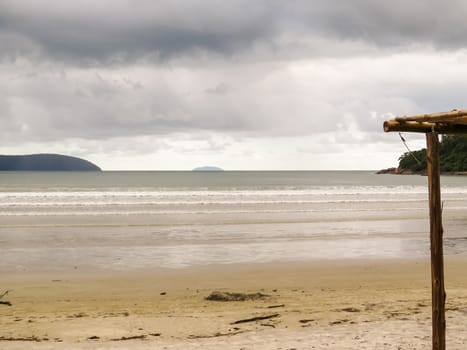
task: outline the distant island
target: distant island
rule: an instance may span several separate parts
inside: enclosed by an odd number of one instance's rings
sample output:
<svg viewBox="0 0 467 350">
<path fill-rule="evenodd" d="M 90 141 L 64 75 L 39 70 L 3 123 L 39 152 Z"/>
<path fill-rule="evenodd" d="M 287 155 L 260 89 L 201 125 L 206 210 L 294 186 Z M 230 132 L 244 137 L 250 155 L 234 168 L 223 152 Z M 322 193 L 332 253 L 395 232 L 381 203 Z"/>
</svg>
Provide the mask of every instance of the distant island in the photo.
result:
<svg viewBox="0 0 467 350">
<path fill-rule="evenodd" d="M 80 158 L 57 154 L 32 154 L 30 155 L 0 155 L 0 171 L 101 171 L 101 169 L 96 165 L 86 160 Z"/>
<path fill-rule="evenodd" d="M 463 175 L 467 175 L 467 135 L 449 135 L 443 137 L 440 143 L 440 169 L 442 174 Z M 427 161 L 426 158 L 426 148 L 411 152 L 407 152 L 400 156 L 398 167 L 389 168 L 378 171 L 378 174 L 422 174 L 420 175 L 426 174 Z"/>
<path fill-rule="evenodd" d="M 218 167 L 212 166 L 205 166 L 201 167 L 198 167 L 193 169 L 192 171 L 211 172 L 220 172 L 224 171 L 223 169 Z"/>
</svg>

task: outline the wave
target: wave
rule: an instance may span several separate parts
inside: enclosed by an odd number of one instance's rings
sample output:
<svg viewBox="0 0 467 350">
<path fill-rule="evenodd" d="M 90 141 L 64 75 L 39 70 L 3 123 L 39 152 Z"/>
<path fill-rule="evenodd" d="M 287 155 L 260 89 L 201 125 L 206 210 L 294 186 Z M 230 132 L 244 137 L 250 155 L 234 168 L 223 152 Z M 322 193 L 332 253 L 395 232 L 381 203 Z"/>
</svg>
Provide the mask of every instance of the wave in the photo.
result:
<svg viewBox="0 0 467 350">
<path fill-rule="evenodd" d="M 263 213 L 344 212 L 391 210 L 400 210 L 405 207 L 409 210 L 426 210 L 427 190 L 424 186 L 329 186 L 294 190 L 289 189 L 269 190 L 192 190 L 188 191 L 174 190 L 90 191 L 64 191 L 0 192 L 0 216 L 83 215 L 120 215 L 185 214 Z M 465 202 L 467 187 L 449 187 L 443 190 L 444 202 L 461 209 L 466 206 Z"/>
<path fill-rule="evenodd" d="M 0 192 L 0 205 L 46 205 L 117 205 L 140 204 L 180 205 L 187 204 L 235 204 L 239 203 L 250 204 L 266 204 L 271 203 L 286 204 L 295 203 L 299 204 L 318 203 L 342 203 L 375 202 L 382 201 L 389 202 L 417 200 L 427 195 L 427 189 L 419 186 L 379 187 L 360 186 L 356 187 L 331 187 L 300 190 L 275 190 L 215 191 L 211 190 L 207 191 L 46 191 L 24 192 Z M 467 193 L 467 187 L 450 187 L 443 190 L 443 194 L 452 197 L 459 195 L 462 200 Z"/>
<path fill-rule="evenodd" d="M 286 196 L 309 195 L 354 195 L 377 194 L 404 194 L 408 193 L 417 194 L 427 194 L 427 188 L 423 186 L 398 186 L 394 187 L 378 186 L 332 186 L 328 187 L 321 187 L 302 189 L 282 189 L 254 190 L 250 189 L 246 190 L 237 189 L 227 190 L 153 190 L 149 189 L 129 190 L 92 190 L 88 189 L 78 190 L 66 190 L 20 191 L 7 191 L 0 189 L 0 198 L 23 197 L 33 198 L 38 197 L 132 197 L 176 197 L 180 196 L 187 197 L 194 197 L 203 196 L 207 197 L 232 196 Z M 448 193 L 462 193 L 467 194 L 467 187 L 449 187 L 443 188 L 443 192 Z"/>
</svg>

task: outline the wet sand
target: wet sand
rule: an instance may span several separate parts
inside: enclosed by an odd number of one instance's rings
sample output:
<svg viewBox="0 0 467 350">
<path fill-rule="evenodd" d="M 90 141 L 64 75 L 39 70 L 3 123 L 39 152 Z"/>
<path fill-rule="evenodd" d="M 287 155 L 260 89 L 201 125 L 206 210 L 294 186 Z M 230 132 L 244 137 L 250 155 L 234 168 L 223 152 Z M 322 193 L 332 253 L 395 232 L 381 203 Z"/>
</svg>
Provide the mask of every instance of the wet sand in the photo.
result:
<svg viewBox="0 0 467 350">
<path fill-rule="evenodd" d="M 425 349 L 431 347 L 431 295 L 429 262 L 425 260 L 336 260 L 324 262 L 211 266 L 176 269 L 157 269 L 126 272 L 82 272 L 77 270 L 43 274 L 3 274 L 0 292 L 11 290 L 1 301 L 10 301 L 12 306 L 0 305 L 1 326 L 0 335 L 0 349 L 145 349 L 149 348 L 172 349 L 371 349 Z M 467 342 L 467 281 L 465 274 L 467 259 L 448 258 L 446 262 L 447 320 L 447 343 L 449 349 L 465 349 Z M 259 298 L 243 301 L 210 301 L 205 298 L 214 291 L 252 294 L 261 293 Z"/>
</svg>

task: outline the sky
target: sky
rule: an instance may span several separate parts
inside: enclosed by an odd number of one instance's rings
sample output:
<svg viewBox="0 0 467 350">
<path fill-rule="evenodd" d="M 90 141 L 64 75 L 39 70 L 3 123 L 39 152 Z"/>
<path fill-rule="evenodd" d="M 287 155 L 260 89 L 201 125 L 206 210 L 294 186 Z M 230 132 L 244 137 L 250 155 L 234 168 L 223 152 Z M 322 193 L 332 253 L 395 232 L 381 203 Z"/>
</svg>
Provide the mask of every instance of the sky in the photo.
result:
<svg viewBox="0 0 467 350">
<path fill-rule="evenodd" d="M 60 153 L 84 158 L 95 163 L 105 170 L 188 170 L 200 166 L 217 166 L 229 170 L 370 170 L 397 166 L 399 156 L 406 150 L 396 133 L 383 133 L 383 121 L 398 116 L 466 108 L 467 72 L 467 1 L 428 0 L 424 1 L 324 0 L 107 0 L 0 0 L 0 154 Z M 411 150 L 424 147 L 424 138 L 416 134 L 403 134 Z"/>
</svg>

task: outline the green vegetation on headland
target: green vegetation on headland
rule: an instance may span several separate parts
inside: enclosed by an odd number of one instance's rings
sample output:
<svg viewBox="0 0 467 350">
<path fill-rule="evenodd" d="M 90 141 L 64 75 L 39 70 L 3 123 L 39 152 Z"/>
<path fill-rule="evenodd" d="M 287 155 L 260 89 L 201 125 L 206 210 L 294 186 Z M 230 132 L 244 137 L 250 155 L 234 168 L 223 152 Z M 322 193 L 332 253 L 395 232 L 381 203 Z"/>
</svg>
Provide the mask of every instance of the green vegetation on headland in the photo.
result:
<svg viewBox="0 0 467 350">
<path fill-rule="evenodd" d="M 99 167 L 89 161 L 79 158 L 56 154 L 35 154 L 31 155 L 0 155 L 0 171 L 102 171 Z"/>
<path fill-rule="evenodd" d="M 450 136 L 443 136 L 440 145 L 440 169 L 442 173 L 458 174 L 467 172 L 467 135 L 454 135 Z M 426 156 L 426 148 L 416 151 L 404 153 L 399 159 L 399 164 L 398 168 L 392 168 L 380 171 L 379 173 L 412 174 L 425 174 L 427 165 Z"/>
</svg>

